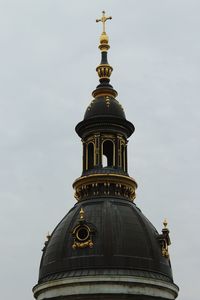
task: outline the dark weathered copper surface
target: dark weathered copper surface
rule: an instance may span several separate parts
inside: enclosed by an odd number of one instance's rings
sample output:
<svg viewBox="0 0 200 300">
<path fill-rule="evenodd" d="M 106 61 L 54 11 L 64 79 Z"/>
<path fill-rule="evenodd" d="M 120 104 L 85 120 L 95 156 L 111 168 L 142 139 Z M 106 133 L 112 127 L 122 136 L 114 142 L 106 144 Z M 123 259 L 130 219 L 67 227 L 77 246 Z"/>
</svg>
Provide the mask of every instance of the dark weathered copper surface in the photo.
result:
<svg viewBox="0 0 200 300">
<path fill-rule="evenodd" d="M 111 116 L 118 117 L 124 119 L 125 119 L 125 114 L 123 109 L 119 102 L 113 97 L 108 97 L 108 102 L 106 101 L 106 97 L 104 96 L 99 96 L 93 100 L 87 109 L 85 113 L 84 118 L 85 120 L 91 118 L 97 117 L 100 116 Z"/>
<path fill-rule="evenodd" d="M 161 255 L 161 249 L 158 238 L 158 233 L 154 227 L 133 203 L 117 198 L 107 198 L 102 197 L 97 199 L 77 203 L 62 220 L 55 229 L 44 251 L 40 268 L 39 282 L 48 280 L 49 276 L 60 276 L 72 272 L 94 271 L 99 272 L 98 270 L 116 270 L 116 274 L 121 271 L 125 273 L 129 270 L 133 272 L 148 272 L 152 274 L 151 276 L 163 276 L 163 280 L 172 280 L 172 274 L 169 260 Z M 76 249 L 72 249 L 73 239 L 71 232 L 75 225 L 77 224 L 81 207 L 84 209 L 86 221 L 94 225 L 96 232 L 93 239 L 94 244 L 93 248 Z"/>
</svg>

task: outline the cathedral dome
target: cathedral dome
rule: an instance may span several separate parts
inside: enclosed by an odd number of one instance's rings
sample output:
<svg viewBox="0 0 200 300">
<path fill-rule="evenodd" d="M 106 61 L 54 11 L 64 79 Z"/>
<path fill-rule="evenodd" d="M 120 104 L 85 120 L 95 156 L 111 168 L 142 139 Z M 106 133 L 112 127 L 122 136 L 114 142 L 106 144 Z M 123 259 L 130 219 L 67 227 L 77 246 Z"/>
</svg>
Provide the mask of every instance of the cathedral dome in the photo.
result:
<svg viewBox="0 0 200 300">
<path fill-rule="evenodd" d="M 111 274 L 132 275 L 144 277 L 146 276 L 168 282 L 172 282 L 172 273 L 169 259 L 162 256 L 161 246 L 159 240 L 159 234 L 153 226 L 136 206 L 135 204 L 120 197 L 102 197 L 87 200 L 76 204 L 56 227 L 45 247 L 40 267 L 39 284 L 51 280 L 82 275 L 103 274 Z M 84 212 L 84 225 L 91 229 L 92 235 L 91 239 L 92 247 L 74 247 L 74 237 L 73 232 L 80 222 L 79 214 L 82 208 Z M 84 235 L 84 232 L 79 230 L 79 235 Z"/>
<path fill-rule="evenodd" d="M 92 100 L 89 106 L 87 108 L 84 117 L 85 120 L 92 118 L 99 117 L 112 117 L 124 119 L 126 118 L 125 115 L 123 108 L 119 102 L 114 97 L 110 96 L 99 96 Z"/>
<path fill-rule="evenodd" d="M 137 183 L 128 173 L 128 139 L 134 131 L 134 125 L 126 119 L 123 108 L 116 99 L 117 93 L 110 84 L 110 77 L 113 69 L 107 61 L 107 52 L 109 48 L 108 37 L 105 31 L 105 22 L 112 18 L 105 16 L 104 10 L 102 18 L 95 21 L 103 23 L 103 31 L 100 39 L 101 63 L 96 68 L 100 83 L 92 93 L 93 99 L 86 111 L 83 120 L 77 124 L 76 131 L 82 141 L 82 174 L 73 182 L 74 194 L 77 202 L 74 206 L 60 222 L 51 234 L 47 236 L 40 265 L 39 279 L 38 283 L 33 289 L 34 295 L 37 300 L 131 300 L 163 300 L 176 299 L 178 292 L 178 288 L 173 282 L 168 246 L 171 244 L 166 220 L 160 234 L 134 203 L 136 193 Z"/>
</svg>

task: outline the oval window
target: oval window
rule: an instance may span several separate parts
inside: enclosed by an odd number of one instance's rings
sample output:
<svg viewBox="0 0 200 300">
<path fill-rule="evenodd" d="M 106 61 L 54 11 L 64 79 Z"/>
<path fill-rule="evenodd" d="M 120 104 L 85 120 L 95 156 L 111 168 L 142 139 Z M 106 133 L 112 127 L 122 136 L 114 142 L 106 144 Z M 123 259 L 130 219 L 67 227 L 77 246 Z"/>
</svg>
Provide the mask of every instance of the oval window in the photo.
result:
<svg viewBox="0 0 200 300">
<path fill-rule="evenodd" d="M 78 228 L 76 234 L 77 239 L 80 241 L 84 241 L 88 239 L 89 237 L 89 231 L 87 227 L 83 226 L 82 226 Z"/>
</svg>

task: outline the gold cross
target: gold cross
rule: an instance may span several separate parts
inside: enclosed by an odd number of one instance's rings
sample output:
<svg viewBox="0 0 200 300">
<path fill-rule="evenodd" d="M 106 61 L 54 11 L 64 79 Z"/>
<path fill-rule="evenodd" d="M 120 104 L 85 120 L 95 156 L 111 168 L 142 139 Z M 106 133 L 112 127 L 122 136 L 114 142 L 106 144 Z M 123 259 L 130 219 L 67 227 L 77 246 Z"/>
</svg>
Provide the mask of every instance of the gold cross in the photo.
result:
<svg viewBox="0 0 200 300">
<path fill-rule="evenodd" d="M 105 15 L 105 11 L 102 11 L 102 13 L 103 15 L 101 19 L 96 19 L 96 22 L 102 22 L 103 24 L 103 33 L 107 32 L 105 30 L 105 22 L 110 19 L 111 21 L 112 17 L 110 16 L 111 17 L 106 17 Z"/>
</svg>

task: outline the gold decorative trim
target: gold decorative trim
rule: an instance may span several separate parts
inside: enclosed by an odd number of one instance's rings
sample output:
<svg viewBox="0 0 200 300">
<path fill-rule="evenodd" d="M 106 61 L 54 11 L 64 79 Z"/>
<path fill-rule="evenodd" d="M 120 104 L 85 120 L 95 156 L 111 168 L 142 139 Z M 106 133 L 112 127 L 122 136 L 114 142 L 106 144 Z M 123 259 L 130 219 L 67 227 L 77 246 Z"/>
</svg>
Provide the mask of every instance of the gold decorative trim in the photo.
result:
<svg viewBox="0 0 200 300">
<path fill-rule="evenodd" d="M 76 236 L 77 240 L 82 241 L 80 242 L 87 240 L 89 237 L 90 231 L 88 227 L 89 226 L 83 226 L 85 227 L 80 226 L 77 230 L 76 232 Z M 81 237 L 80 231 L 82 230 L 85 230 L 86 232 L 86 236 L 85 237 Z"/>
<path fill-rule="evenodd" d="M 111 134 L 102 134 L 101 137 L 102 137 L 102 141 L 109 139 L 115 140 L 115 135 Z"/>
<path fill-rule="evenodd" d="M 110 106 L 110 100 L 109 96 L 105 96 L 105 102 L 107 107 L 109 108 Z"/>
<path fill-rule="evenodd" d="M 83 208 L 81 206 L 81 209 L 79 213 L 80 215 L 80 220 L 84 220 L 85 218 L 84 217 L 84 213 L 85 215 Z"/>
<path fill-rule="evenodd" d="M 103 78 L 109 79 L 112 73 L 113 69 L 109 64 L 100 64 L 96 69 L 97 72 L 100 79 L 105 79 Z"/>
<path fill-rule="evenodd" d="M 169 258 L 169 247 L 167 246 L 171 245 L 171 243 L 169 235 L 169 229 L 167 227 L 168 223 L 166 219 L 163 222 L 164 228 L 162 229 L 162 233 L 163 234 L 159 235 L 159 239 L 161 244 L 161 248 L 162 256 L 163 256 L 167 258 Z"/>
<path fill-rule="evenodd" d="M 88 136 L 85 140 L 86 143 L 90 143 L 90 142 L 94 143 L 95 141 L 94 135 L 90 135 L 92 136 Z"/>
<path fill-rule="evenodd" d="M 80 248 L 81 249 L 88 247 L 91 248 L 93 247 L 92 235 L 94 234 L 94 229 L 88 224 L 87 223 L 85 219 L 85 213 L 82 207 L 79 213 L 79 221 L 72 231 L 72 235 L 74 239 L 74 241 L 72 247 L 74 249 Z"/>
<path fill-rule="evenodd" d="M 95 99 L 93 99 L 90 103 L 88 107 L 87 108 L 88 111 L 90 111 L 92 107 L 93 103 L 94 105 Z"/>
<path fill-rule="evenodd" d="M 76 240 L 72 246 L 73 249 L 80 248 L 82 249 L 87 247 L 92 248 L 94 244 L 93 244 L 92 240 L 89 240 L 85 242 L 76 242 Z"/>
<path fill-rule="evenodd" d="M 99 148 L 100 146 L 100 133 L 96 134 L 94 134 L 95 144 L 95 158 L 96 156 L 95 164 L 96 166 L 100 164 L 100 152 L 99 154 L 100 150 Z"/>
<path fill-rule="evenodd" d="M 108 96 L 115 97 L 113 98 L 117 97 L 118 94 L 117 91 L 114 90 L 104 89 L 99 90 L 101 89 L 97 89 L 93 91 L 92 94 L 93 97 Z"/>
<path fill-rule="evenodd" d="M 79 182 L 81 181 L 88 182 L 93 182 L 93 178 L 95 178 L 95 182 L 98 179 L 107 180 L 111 180 L 111 179 L 116 181 L 117 180 L 123 180 L 123 182 L 127 182 L 129 184 L 134 183 L 137 189 L 137 184 L 135 180 L 132 177 L 118 174 L 107 173 L 109 174 L 93 174 L 85 176 L 80 177 L 78 178 L 74 181 L 73 186 L 75 189 L 75 185 Z"/>
<path fill-rule="evenodd" d="M 137 184 L 134 179 L 128 176 L 121 175 L 115 174 L 92 174 L 87 176 L 83 176 L 79 178 L 73 183 L 73 187 L 75 190 L 75 198 L 79 201 L 90 196 L 104 195 L 111 196 L 121 196 L 125 197 L 132 202 L 133 202 L 136 196 L 135 191 L 137 187 Z"/>
</svg>

